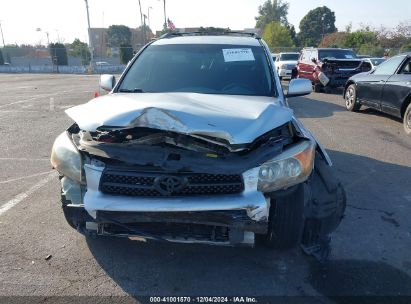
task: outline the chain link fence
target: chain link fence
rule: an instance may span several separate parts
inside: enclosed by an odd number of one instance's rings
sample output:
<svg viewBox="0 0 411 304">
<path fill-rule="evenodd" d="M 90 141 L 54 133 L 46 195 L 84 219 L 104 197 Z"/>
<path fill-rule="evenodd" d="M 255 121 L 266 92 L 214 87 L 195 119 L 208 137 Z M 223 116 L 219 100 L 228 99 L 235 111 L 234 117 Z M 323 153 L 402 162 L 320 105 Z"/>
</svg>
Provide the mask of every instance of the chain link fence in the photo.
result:
<svg viewBox="0 0 411 304">
<path fill-rule="evenodd" d="M 93 58 L 91 61 L 91 55 L 88 48 L 84 48 L 75 50 L 68 48 L 57 48 L 51 49 L 44 47 L 6 47 L 0 49 L 0 72 L 7 73 L 95 73 L 121 73 L 124 69 L 129 60 L 131 60 L 136 51 L 130 47 L 120 48 L 99 48 L 94 50 Z"/>
</svg>

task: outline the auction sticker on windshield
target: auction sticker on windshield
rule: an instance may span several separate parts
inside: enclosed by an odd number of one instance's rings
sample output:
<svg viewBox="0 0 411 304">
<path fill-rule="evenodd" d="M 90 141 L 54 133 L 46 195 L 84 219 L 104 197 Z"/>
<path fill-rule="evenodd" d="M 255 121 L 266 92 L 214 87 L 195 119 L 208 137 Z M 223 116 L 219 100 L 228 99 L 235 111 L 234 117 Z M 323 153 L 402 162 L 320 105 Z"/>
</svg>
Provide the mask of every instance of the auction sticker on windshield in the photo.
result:
<svg viewBox="0 0 411 304">
<path fill-rule="evenodd" d="M 222 49 L 223 53 L 225 62 L 248 61 L 255 61 L 255 59 L 252 50 L 249 48 L 236 48 L 234 49 Z"/>
</svg>

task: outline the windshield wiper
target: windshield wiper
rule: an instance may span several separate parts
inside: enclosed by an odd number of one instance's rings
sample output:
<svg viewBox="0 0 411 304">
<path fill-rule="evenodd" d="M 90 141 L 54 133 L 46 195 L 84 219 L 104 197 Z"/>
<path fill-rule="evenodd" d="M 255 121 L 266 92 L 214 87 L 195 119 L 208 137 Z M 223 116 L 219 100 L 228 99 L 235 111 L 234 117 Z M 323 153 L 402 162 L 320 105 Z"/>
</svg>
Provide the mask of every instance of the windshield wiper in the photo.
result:
<svg viewBox="0 0 411 304">
<path fill-rule="evenodd" d="M 130 90 L 132 89 L 119 89 L 118 92 L 125 93 L 144 93 L 144 91 L 142 89 L 138 88 L 133 88 L 135 89 Z"/>
</svg>

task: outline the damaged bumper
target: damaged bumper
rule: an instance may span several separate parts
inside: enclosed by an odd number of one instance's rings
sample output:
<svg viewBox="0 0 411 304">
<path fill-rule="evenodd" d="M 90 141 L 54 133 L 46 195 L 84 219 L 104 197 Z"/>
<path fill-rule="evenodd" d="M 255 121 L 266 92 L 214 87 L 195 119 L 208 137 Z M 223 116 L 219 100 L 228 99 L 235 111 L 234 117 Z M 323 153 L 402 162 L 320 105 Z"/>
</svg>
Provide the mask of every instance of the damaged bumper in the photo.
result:
<svg viewBox="0 0 411 304">
<path fill-rule="evenodd" d="M 257 191 L 258 169 L 253 169 L 243 174 L 244 190 L 240 193 L 225 195 L 208 196 L 160 197 L 138 197 L 122 195 L 109 195 L 101 191 L 101 182 L 105 168 L 94 165 L 85 165 L 85 172 L 87 179 L 87 191 L 84 197 L 84 208 L 90 216 L 85 228 L 100 235 L 133 236 L 138 236 L 150 239 L 159 239 L 177 242 L 190 242 L 225 245 L 254 245 L 254 234 L 263 234 L 267 233 L 270 202 L 261 192 Z"/>
</svg>

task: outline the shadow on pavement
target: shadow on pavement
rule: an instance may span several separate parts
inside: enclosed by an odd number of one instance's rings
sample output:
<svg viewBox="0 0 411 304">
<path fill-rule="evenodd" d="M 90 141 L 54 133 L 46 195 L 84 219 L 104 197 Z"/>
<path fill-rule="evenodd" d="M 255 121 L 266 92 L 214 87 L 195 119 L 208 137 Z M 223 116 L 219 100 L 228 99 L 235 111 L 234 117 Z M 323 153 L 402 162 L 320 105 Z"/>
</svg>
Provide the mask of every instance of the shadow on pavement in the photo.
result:
<svg viewBox="0 0 411 304">
<path fill-rule="evenodd" d="M 411 297 L 411 278 L 404 272 L 382 262 L 378 262 L 355 260 L 338 260 L 336 261 L 330 261 L 325 265 L 321 265 L 312 263 L 309 278 L 311 284 L 319 293 L 328 297 L 336 303 L 340 304 L 359 303 L 365 304 L 400 303 L 410 303 Z M 372 296 L 368 298 L 363 296 Z"/>
<path fill-rule="evenodd" d="M 299 118 L 321 118 L 330 117 L 334 115 L 334 113 L 339 112 L 346 111 L 343 100 L 341 100 L 341 105 L 337 105 L 333 103 L 316 99 L 313 96 L 309 98 L 304 97 L 296 98 L 290 98 L 288 101 L 290 108 L 294 109 L 295 115 Z"/>
<path fill-rule="evenodd" d="M 408 258 L 405 243 L 390 236 L 390 229 L 408 229 L 403 219 L 404 227 L 394 227 L 379 218 L 380 212 L 384 217 L 395 218 L 400 215 L 379 209 L 395 209 L 397 205 L 406 204 L 404 196 L 404 184 L 411 179 L 411 169 L 407 167 L 378 161 L 370 158 L 337 151 L 329 151 L 335 162 L 336 171 L 346 188 L 349 200 L 349 212 L 353 206 L 362 210 L 371 210 L 375 213 L 364 213 L 367 225 L 359 228 L 353 216 L 349 216 L 342 222 L 349 235 L 336 237 L 339 241 L 337 248 L 351 255 L 349 259 L 338 260 L 338 252 L 324 267 L 304 256 L 298 249 L 287 252 L 275 252 L 262 248 L 233 248 L 149 242 L 145 243 L 126 239 L 107 238 L 87 239 L 87 244 L 96 261 L 113 281 L 127 293 L 136 298 L 149 295 L 179 295 L 183 296 L 216 295 L 232 296 L 237 295 L 259 296 L 282 295 L 304 296 L 313 294 L 310 286 L 321 295 L 325 296 L 339 303 L 352 303 L 338 296 L 380 296 L 411 295 L 411 279 L 408 274 L 381 261 L 382 255 L 372 255 L 374 260 L 357 260 L 379 250 L 374 248 L 381 244 L 391 252 L 393 248 L 397 248 L 394 259 L 396 263 L 404 263 Z M 374 297 L 372 303 L 381 303 Z M 391 187 L 386 189 L 388 179 Z M 366 303 L 363 297 L 360 303 Z M 382 231 L 386 236 L 379 236 Z"/>
</svg>

